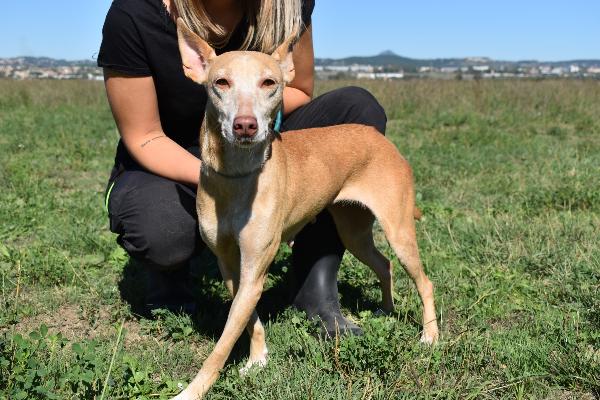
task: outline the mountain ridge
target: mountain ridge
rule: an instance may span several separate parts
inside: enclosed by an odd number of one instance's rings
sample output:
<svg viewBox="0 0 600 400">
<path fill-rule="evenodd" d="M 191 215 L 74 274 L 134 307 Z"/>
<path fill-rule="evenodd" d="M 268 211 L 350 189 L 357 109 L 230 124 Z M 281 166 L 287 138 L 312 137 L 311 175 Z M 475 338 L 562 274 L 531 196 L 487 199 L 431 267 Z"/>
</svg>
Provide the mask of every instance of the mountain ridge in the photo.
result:
<svg viewBox="0 0 600 400">
<path fill-rule="evenodd" d="M 502 67 L 507 68 L 513 67 L 534 66 L 544 65 L 554 67 L 563 67 L 571 65 L 577 65 L 583 67 L 600 66 L 600 59 L 581 59 L 554 61 L 524 60 L 511 61 L 505 60 L 496 60 L 488 57 L 438 58 L 424 59 L 412 58 L 399 55 L 390 50 L 386 50 L 376 55 L 370 56 L 353 56 L 341 58 L 315 58 L 315 66 L 347 66 L 355 64 L 370 65 L 377 67 L 394 67 L 406 69 L 413 69 L 423 67 L 432 67 L 436 68 L 451 67 L 467 67 L 487 65 L 494 68 Z"/>
<path fill-rule="evenodd" d="M 511 68 L 539 66 L 543 65 L 553 67 L 566 67 L 572 65 L 584 67 L 600 66 L 600 59 L 579 59 L 556 61 L 522 60 L 513 61 L 492 59 L 488 57 L 473 57 L 435 58 L 426 59 L 412 58 L 400 55 L 390 50 L 384 50 L 378 54 L 370 56 L 352 56 L 341 58 L 315 58 L 315 66 L 349 66 L 355 64 L 411 70 L 423 67 L 441 68 L 446 67 L 469 67 L 487 65 L 493 68 Z M 20 57 L 0 58 L 0 65 L 7 65 L 28 67 L 51 68 L 66 66 L 81 66 L 92 67 L 96 65 L 96 61 L 91 59 L 85 60 L 74 60 L 58 59 L 50 57 L 42 57 L 24 56 Z"/>
</svg>

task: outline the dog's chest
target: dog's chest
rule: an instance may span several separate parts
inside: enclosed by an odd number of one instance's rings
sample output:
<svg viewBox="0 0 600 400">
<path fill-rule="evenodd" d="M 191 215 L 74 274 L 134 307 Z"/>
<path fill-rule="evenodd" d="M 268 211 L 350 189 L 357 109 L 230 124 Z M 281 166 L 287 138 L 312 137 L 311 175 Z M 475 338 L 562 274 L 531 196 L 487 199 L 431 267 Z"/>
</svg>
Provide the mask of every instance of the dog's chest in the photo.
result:
<svg viewBox="0 0 600 400">
<path fill-rule="evenodd" d="M 253 202 L 244 194 L 237 193 L 233 196 L 217 196 L 216 198 L 205 192 L 200 191 L 197 198 L 197 208 L 199 223 L 200 233 L 205 243 L 211 247 L 216 247 L 224 243 L 239 242 L 239 238 L 243 230 L 256 221 L 256 212 L 253 213 Z"/>
<path fill-rule="evenodd" d="M 203 239 L 208 245 L 215 246 L 219 243 L 231 239 L 236 239 L 245 225 L 247 224 L 251 217 L 251 210 L 234 204 L 217 204 L 211 199 L 200 199 L 199 197 L 197 207 L 199 222 L 200 232 Z"/>
<path fill-rule="evenodd" d="M 199 190 L 197 198 L 197 209 L 201 236 L 206 244 L 213 249 L 236 243 L 252 241 L 258 244 L 262 241 L 270 241 L 273 237 L 281 234 L 281 220 L 277 211 L 277 200 L 271 195 L 276 192 L 273 188 L 266 190 L 252 186 L 252 190 L 227 190 L 223 185 L 219 185 L 219 193 L 208 190 Z"/>
</svg>

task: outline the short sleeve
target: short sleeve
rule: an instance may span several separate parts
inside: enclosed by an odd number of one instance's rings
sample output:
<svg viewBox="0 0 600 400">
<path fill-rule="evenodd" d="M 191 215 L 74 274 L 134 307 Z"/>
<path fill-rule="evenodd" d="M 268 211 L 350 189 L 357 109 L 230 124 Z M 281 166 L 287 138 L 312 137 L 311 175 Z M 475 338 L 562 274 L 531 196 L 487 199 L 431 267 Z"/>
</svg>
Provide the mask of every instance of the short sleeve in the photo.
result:
<svg viewBox="0 0 600 400">
<path fill-rule="evenodd" d="M 129 75 L 142 76 L 150 76 L 151 72 L 147 60 L 145 48 L 139 32 L 134 21 L 131 16 L 113 3 L 110 8 L 106 17 L 102 31 L 103 36 L 97 61 L 98 66 L 112 69 Z"/>
<path fill-rule="evenodd" d="M 315 0 L 304 0 L 302 3 L 302 21 L 304 26 L 307 27 L 311 25 L 312 19 L 312 15 L 315 5 Z"/>
</svg>

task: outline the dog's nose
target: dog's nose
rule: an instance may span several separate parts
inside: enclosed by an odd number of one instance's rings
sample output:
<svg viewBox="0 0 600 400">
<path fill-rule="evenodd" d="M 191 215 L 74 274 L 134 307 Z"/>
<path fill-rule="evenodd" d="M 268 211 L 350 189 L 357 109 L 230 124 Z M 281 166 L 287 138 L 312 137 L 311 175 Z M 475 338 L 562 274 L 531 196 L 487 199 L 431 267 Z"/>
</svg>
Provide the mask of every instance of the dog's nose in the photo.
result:
<svg viewBox="0 0 600 400">
<path fill-rule="evenodd" d="M 257 121 L 255 117 L 247 116 L 241 116 L 235 118 L 233 124 L 233 130 L 236 136 L 243 137 L 247 137 L 251 138 L 255 135 L 258 129 L 257 125 Z"/>
</svg>

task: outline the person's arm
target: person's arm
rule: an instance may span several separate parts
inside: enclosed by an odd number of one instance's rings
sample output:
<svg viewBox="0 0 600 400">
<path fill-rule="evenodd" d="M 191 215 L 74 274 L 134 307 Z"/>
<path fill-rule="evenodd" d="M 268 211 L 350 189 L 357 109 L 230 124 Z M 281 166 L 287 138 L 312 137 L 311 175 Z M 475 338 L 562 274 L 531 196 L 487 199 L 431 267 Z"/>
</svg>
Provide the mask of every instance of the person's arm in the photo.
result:
<svg viewBox="0 0 600 400">
<path fill-rule="evenodd" d="M 156 95 L 156 91 L 152 77 L 135 77 L 124 75 L 109 69 L 105 68 L 104 72 L 107 95 L 110 106 L 120 134 L 124 144 L 128 151 L 139 164 L 151 172 L 164 177 L 187 184 L 198 185 L 200 177 L 200 160 L 165 135 L 161 126 Z"/>
<path fill-rule="evenodd" d="M 311 99 L 313 95 L 314 77 L 314 55 L 312 37 L 312 29 L 309 25 L 293 48 L 293 59 L 295 70 L 295 77 L 284 90 L 283 95 L 284 111 L 284 115 L 287 115 L 303 105 L 307 104 Z"/>
</svg>

